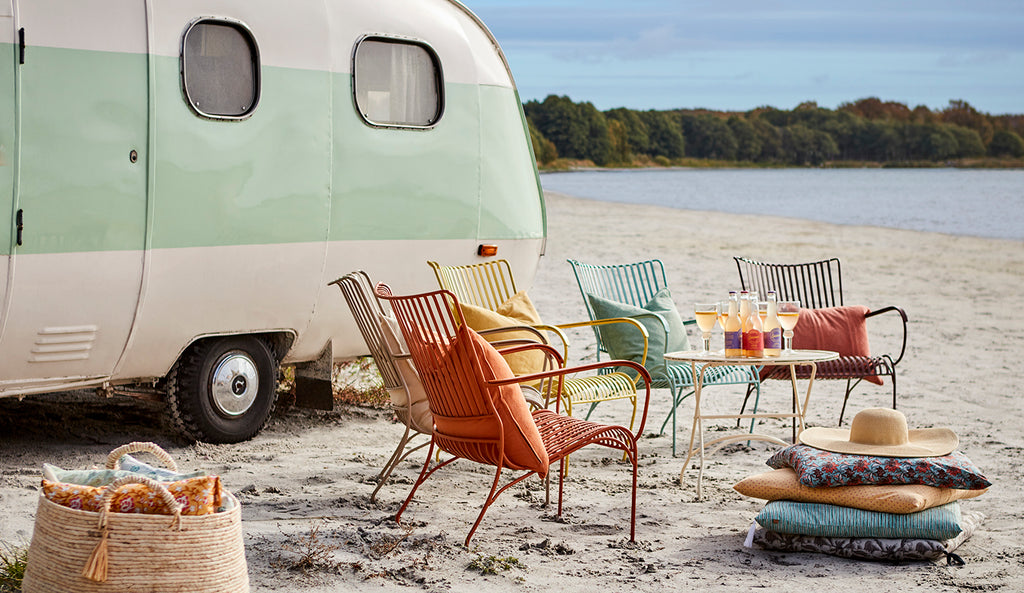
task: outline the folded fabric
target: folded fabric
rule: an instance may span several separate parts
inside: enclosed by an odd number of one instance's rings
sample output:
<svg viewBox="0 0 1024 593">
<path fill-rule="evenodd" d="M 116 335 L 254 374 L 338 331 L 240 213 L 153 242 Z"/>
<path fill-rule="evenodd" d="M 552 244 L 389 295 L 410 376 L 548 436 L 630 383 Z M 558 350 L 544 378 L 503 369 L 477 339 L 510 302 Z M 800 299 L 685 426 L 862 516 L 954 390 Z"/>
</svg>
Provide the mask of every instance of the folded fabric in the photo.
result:
<svg viewBox="0 0 1024 593">
<path fill-rule="evenodd" d="M 836 453 L 826 451 L 805 445 L 792 445 L 774 454 L 766 463 L 773 469 L 791 467 L 797 472 L 801 484 L 812 487 L 830 487 L 875 484 L 920 484 L 943 488 L 971 490 L 988 488 L 991 484 L 964 454 L 957 451 L 945 456 L 913 458 L 882 457 Z"/>
<path fill-rule="evenodd" d="M 953 502 L 916 513 L 904 514 L 883 513 L 827 504 L 786 501 L 769 501 L 755 519 L 758 524 L 767 529 L 781 533 L 834 537 L 911 538 L 943 540 L 953 538 L 962 531 L 959 502 Z"/>
<path fill-rule="evenodd" d="M 121 457 L 122 464 L 119 470 L 98 469 L 80 470 L 65 470 L 47 463 L 43 464 L 43 477 L 53 482 L 60 482 L 85 486 L 98 487 L 108 485 L 116 479 L 123 477 L 140 475 L 164 482 L 170 482 L 205 476 L 207 472 L 200 470 L 184 473 L 174 472 L 166 469 L 153 467 L 138 461 L 129 455 Z M 127 457 L 129 466 L 137 467 L 138 471 L 129 469 L 124 465 Z"/>
<path fill-rule="evenodd" d="M 203 476 L 170 483 L 164 485 L 182 507 L 182 515 L 203 515 L 216 512 L 222 505 L 222 494 L 219 476 Z M 94 487 L 51 481 L 44 478 L 42 482 L 43 494 L 48 500 L 66 507 L 85 511 L 98 512 L 103 508 L 103 498 L 108 489 L 106 486 Z M 117 489 L 110 502 L 111 512 L 149 514 L 172 514 L 160 495 L 146 484 L 129 484 Z"/>
<path fill-rule="evenodd" d="M 957 500 L 975 497 L 985 493 L 986 489 L 970 490 L 939 488 L 917 484 L 895 485 L 866 485 L 813 488 L 801 484 L 793 468 L 781 468 L 746 478 L 734 485 L 734 489 L 741 494 L 755 498 L 830 504 L 872 511 L 902 514 L 918 512 Z"/>
<path fill-rule="evenodd" d="M 687 333 L 681 317 L 676 308 L 670 292 L 667 288 L 663 288 L 642 308 L 629 304 L 607 299 L 591 294 L 585 295 L 597 319 L 626 318 L 634 318 L 646 327 L 648 333 L 647 354 L 645 365 L 649 370 L 664 365 L 664 354 L 668 352 L 689 350 L 689 343 Z M 635 326 L 622 323 L 602 325 L 598 327 L 602 343 L 612 359 L 623 359 L 641 363 L 643 357 L 644 337 Z M 662 319 L 668 324 L 668 334 Z M 629 370 L 630 375 L 635 375 L 635 371 Z"/>
<path fill-rule="evenodd" d="M 942 540 L 911 538 L 868 538 L 830 537 L 780 533 L 769 529 L 757 528 L 753 534 L 752 543 L 764 549 L 779 551 L 821 553 L 852 559 L 883 561 L 927 561 L 939 559 L 945 556 L 951 559 L 954 551 L 974 534 L 985 518 L 984 514 L 974 511 L 964 511 L 961 518 L 961 533 L 950 539 Z"/>
</svg>

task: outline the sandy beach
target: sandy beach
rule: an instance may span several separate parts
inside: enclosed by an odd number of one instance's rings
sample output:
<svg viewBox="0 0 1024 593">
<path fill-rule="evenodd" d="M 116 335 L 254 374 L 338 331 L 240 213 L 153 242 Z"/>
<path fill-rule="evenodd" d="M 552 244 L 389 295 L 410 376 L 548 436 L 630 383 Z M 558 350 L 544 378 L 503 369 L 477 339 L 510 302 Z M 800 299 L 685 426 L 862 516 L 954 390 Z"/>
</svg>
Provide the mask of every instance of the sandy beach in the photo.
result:
<svg viewBox="0 0 1024 593">
<path fill-rule="evenodd" d="M 986 495 L 961 503 L 988 516 L 981 528 L 958 552 L 967 564 L 862 562 L 822 555 L 772 552 L 742 546 L 745 536 L 763 501 L 742 497 L 731 486 L 742 478 L 768 469 L 763 463 L 777 447 L 761 441 L 731 446 L 708 458 L 702 501 L 695 497 L 696 470 L 679 479 L 683 458 L 671 456 L 671 436 L 656 434 L 668 410 L 668 390 L 655 390 L 641 452 L 636 543 L 629 543 L 629 470 L 610 450 L 593 446 L 573 456 L 561 520 L 543 502 L 543 486 L 535 479 L 504 494 L 488 513 L 468 550 L 461 545 L 491 482 L 491 470 L 464 461 L 444 469 L 423 486 L 399 526 L 392 519 L 423 461 L 419 454 L 401 465 L 374 505 L 369 499 L 376 475 L 402 431 L 389 411 L 346 407 L 327 413 L 292 409 L 278 415 L 255 440 L 234 445 L 180 445 L 154 421 L 158 404 L 82 396 L 69 405 L 53 397 L 0 401 L 0 542 L 26 545 L 31 537 L 42 463 L 78 468 L 102 462 L 112 448 L 133 440 L 155 441 L 166 448 L 183 468 L 202 468 L 219 475 L 241 501 L 251 591 L 580 591 L 774 590 L 849 593 L 864 591 L 1024 591 L 1024 500 L 1020 490 L 1024 461 L 1024 402 L 1014 381 L 1024 355 L 1024 247 L 1023 243 L 908 231 L 594 202 L 548 193 L 548 249 L 529 295 L 547 324 L 585 320 L 585 310 L 566 257 L 590 263 L 625 263 L 650 258 L 663 259 L 676 304 L 685 317 L 695 301 L 717 300 L 738 285 L 735 254 L 778 263 L 841 257 L 846 304 L 903 307 L 910 318 L 908 354 L 899 366 L 899 406 L 914 428 L 949 426 L 959 435 L 960 447 L 994 484 Z M 809 426 L 835 426 L 845 382 L 814 383 L 808 415 Z M 851 399 L 847 418 L 861 408 L 887 405 L 888 386 L 860 385 Z M 872 351 L 898 350 L 896 325 L 881 322 L 871 328 Z M 731 411 L 739 408 L 741 388 L 706 391 L 706 406 Z M 762 408 L 788 408 L 788 385 L 771 381 L 763 389 Z M 576 358 L 593 358 L 592 334 L 581 332 L 572 335 Z M 595 415 L 601 421 L 628 423 L 627 409 L 606 403 Z M 693 408 L 690 399 L 680 409 L 680 439 L 687 439 Z M 787 438 L 788 424 L 773 420 L 762 423 L 758 431 Z M 509 567 L 488 575 L 470 566 L 505 558 Z M 302 569 L 293 568 L 305 553 L 322 561 Z"/>
</svg>

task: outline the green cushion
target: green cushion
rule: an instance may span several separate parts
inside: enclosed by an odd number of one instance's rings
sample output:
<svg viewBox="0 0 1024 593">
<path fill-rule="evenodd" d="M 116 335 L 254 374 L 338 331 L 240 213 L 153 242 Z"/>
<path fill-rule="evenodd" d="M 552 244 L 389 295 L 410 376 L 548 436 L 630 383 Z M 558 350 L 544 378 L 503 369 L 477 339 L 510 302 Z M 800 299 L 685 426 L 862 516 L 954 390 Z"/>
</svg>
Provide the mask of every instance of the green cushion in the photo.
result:
<svg viewBox="0 0 1024 593">
<path fill-rule="evenodd" d="M 957 536 L 962 530 L 960 504 L 956 501 L 915 513 L 898 514 L 870 511 L 835 505 L 778 500 L 767 503 L 755 519 L 763 528 L 782 533 L 829 537 L 882 538 L 904 538 L 944 540 Z"/>
<path fill-rule="evenodd" d="M 664 353 L 690 349 L 688 337 L 681 317 L 676 308 L 668 289 L 664 288 L 657 292 L 650 302 L 642 308 L 630 304 L 614 301 L 590 294 L 586 295 L 596 319 L 605 319 L 621 317 L 634 318 L 645 326 L 648 332 L 648 352 L 645 366 L 650 370 L 664 365 Z M 599 330 L 602 342 L 612 359 L 623 359 L 640 363 L 643 352 L 643 337 L 634 326 L 621 323 L 600 326 Z M 649 313 L 658 313 L 668 324 L 667 344 L 664 323 Z"/>
</svg>

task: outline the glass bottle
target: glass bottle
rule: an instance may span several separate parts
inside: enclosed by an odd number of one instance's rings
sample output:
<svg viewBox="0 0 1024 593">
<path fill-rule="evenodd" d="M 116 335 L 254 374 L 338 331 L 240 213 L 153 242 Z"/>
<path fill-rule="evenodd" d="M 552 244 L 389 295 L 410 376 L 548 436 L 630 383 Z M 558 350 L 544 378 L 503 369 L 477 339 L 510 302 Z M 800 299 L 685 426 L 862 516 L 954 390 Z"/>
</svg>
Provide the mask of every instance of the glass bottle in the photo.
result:
<svg viewBox="0 0 1024 593">
<path fill-rule="evenodd" d="M 742 352 L 743 356 L 751 358 L 762 358 L 764 355 L 763 334 L 762 336 L 763 328 L 761 318 L 758 312 L 757 301 L 749 302 L 749 312 L 742 326 Z"/>
<path fill-rule="evenodd" d="M 766 296 L 767 300 L 767 314 L 763 324 L 763 331 L 764 353 L 765 357 L 777 357 L 781 355 L 782 343 L 782 328 L 778 318 L 777 296 L 775 291 L 769 291 Z"/>
<path fill-rule="evenodd" d="M 724 325 L 724 354 L 728 357 L 738 357 L 742 356 L 742 329 L 739 317 L 739 303 L 736 291 L 730 291 L 729 296 L 727 316 Z"/>
</svg>

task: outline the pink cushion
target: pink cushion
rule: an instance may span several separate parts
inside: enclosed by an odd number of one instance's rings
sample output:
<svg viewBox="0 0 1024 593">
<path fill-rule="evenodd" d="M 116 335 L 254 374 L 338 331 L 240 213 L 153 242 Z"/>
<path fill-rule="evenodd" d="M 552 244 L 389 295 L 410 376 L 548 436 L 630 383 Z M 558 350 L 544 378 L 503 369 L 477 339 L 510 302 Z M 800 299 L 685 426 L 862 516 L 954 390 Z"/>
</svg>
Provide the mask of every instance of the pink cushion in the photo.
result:
<svg viewBox="0 0 1024 593">
<path fill-rule="evenodd" d="M 514 383 L 472 394 L 476 396 L 491 397 L 503 430 L 506 467 L 519 470 L 532 470 L 543 476 L 548 472 L 549 459 L 540 435 L 519 385 Z M 468 340 L 470 348 L 480 362 L 485 380 L 497 380 L 514 378 L 514 374 L 505 360 L 490 343 L 466 325 L 461 325 L 457 341 Z M 438 433 L 465 438 L 496 438 L 496 423 L 489 419 L 470 419 L 452 418 L 435 415 L 436 428 Z M 471 378 L 461 385 L 464 390 L 480 390 L 484 387 Z"/>
<path fill-rule="evenodd" d="M 801 309 L 799 319 L 794 331 L 793 349 L 825 350 L 838 352 L 841 357 L 853 356 L 871 358 L 865 316 L 871 310 L 863 306 L 842 306 L 819 309 Z M 868 376 L 866 380 L 881 385 L 882 379 L 876 376 Z"/>
</svg>

